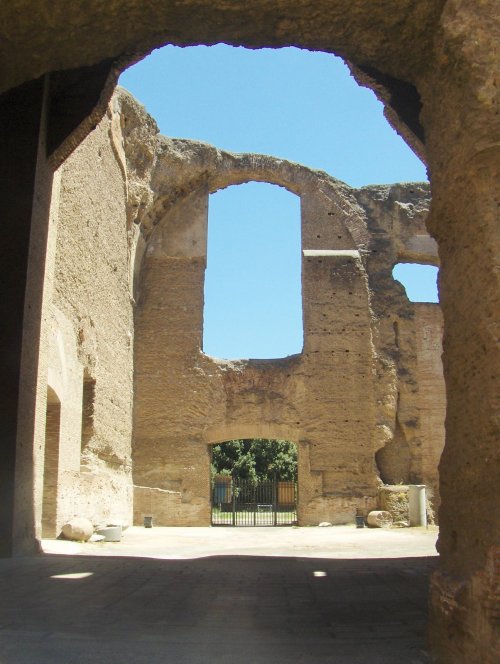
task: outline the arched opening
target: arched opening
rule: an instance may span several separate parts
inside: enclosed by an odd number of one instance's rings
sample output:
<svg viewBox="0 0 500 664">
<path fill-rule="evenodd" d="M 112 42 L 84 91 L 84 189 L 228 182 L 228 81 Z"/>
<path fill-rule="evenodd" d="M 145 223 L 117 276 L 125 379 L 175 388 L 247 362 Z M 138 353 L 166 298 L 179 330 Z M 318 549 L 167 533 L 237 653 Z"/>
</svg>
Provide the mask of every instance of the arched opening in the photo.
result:
<svg viewBox="0 0 500 664">
<path fill-rule="evenodd" d="M 229 187 L 210 196 L 209 207 L 207 263 L 204 290 L 203 351 L 208 355 L 226 359 L 256 357 L 261 358 L 277 358 L 301 352 L 303 343 L 301 288 L 301 253 L 300 202 L 298 197 L 275 185 L 253 182 L 243 185 Z"/>
<path fill-rule="evenodd" d="M 59 456 L 61 413 L 61 403 L 55 391 L 49 386 L 47 390 L 47 401 L 45 435 L 44 467 L 43 490 L 42 519 L 42 537 L 51 538 L 57 536 L 57 500 L 58 490 Z"/>
<path fill-rule="evenodd" d="M 257 438 L 259 439 L 234 439 L 211 445 L 211 525 L 216 526 L 284 526 L 297 525 L 298 471 L 298 457 L 296 444 L 287 440 Z"/>
</svg>

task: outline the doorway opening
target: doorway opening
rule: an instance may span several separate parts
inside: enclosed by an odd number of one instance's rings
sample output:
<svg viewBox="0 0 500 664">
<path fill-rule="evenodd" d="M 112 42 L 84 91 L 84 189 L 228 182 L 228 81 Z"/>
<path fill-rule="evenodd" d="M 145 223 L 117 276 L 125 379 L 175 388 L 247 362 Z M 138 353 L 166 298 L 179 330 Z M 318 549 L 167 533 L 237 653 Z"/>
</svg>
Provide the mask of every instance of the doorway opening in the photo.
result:
<svg viewBox="0 0 500 664">
<path fill-rule="evenodd" d="M 289 526 L 297 524 L 297 482 L 298 478 L 296 445 L 290 441 L 263 439 L 237 439 L 213 445 L 211 451 L 211 525 L 216 526 Z"/>
</svg>

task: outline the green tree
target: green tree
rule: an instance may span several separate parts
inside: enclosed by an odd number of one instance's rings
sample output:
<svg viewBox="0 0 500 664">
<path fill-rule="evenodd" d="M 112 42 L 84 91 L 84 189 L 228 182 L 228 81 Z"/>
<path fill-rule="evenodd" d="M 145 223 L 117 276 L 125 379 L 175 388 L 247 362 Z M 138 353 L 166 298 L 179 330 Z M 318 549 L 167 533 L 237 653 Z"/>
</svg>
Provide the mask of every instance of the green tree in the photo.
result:
<svg viewBox="0 0 500 664">
<path fill-rule="evenodd" d="M 295 445 L 289 441 L 261 439 L 237 439 L 214 445 L 212 451 L 212 475 L 233 475 L 242 479 L 250 479 L 254 481 L 272 479 L 275 474 L 278 479 L 286 481 L 293 481 L 297 479 L 297 450 Z"/>
</svg>

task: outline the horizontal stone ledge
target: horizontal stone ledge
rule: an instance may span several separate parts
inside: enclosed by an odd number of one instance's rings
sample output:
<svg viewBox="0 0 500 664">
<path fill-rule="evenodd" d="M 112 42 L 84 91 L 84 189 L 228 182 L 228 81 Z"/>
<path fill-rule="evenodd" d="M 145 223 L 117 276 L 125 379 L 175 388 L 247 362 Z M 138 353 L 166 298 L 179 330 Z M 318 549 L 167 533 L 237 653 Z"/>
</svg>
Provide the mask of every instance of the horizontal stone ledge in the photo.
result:
<svg viewBox="0 0 500 664">
<path fill-rule="evenodd" d="M 341 257 L 360 258 L 360 252 L 357 250 L 340 250 L 318 249 L 303 250 L 303 255 L 306 257 Z"/>
</svg>

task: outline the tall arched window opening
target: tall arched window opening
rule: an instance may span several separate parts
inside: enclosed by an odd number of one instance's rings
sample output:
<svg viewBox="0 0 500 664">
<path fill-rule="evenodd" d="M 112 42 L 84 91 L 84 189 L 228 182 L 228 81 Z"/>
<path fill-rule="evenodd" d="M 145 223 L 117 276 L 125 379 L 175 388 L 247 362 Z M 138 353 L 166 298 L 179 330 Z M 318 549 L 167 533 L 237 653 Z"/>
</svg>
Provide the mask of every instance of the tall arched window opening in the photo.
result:
<svg viewBox="0 0 500 664">
<path fill-rule="evenodd" d="M 301 352 L 303 343 L 301 281 L 300 199 L 279 186 L 260 183 L 250 183 L 231 187 L 211 195 L 209 205 L 208 244 L 204 310 L 203 350 L 206 354 L 224 359 L 249 358 L 277 358 Z"/>
</svg>

